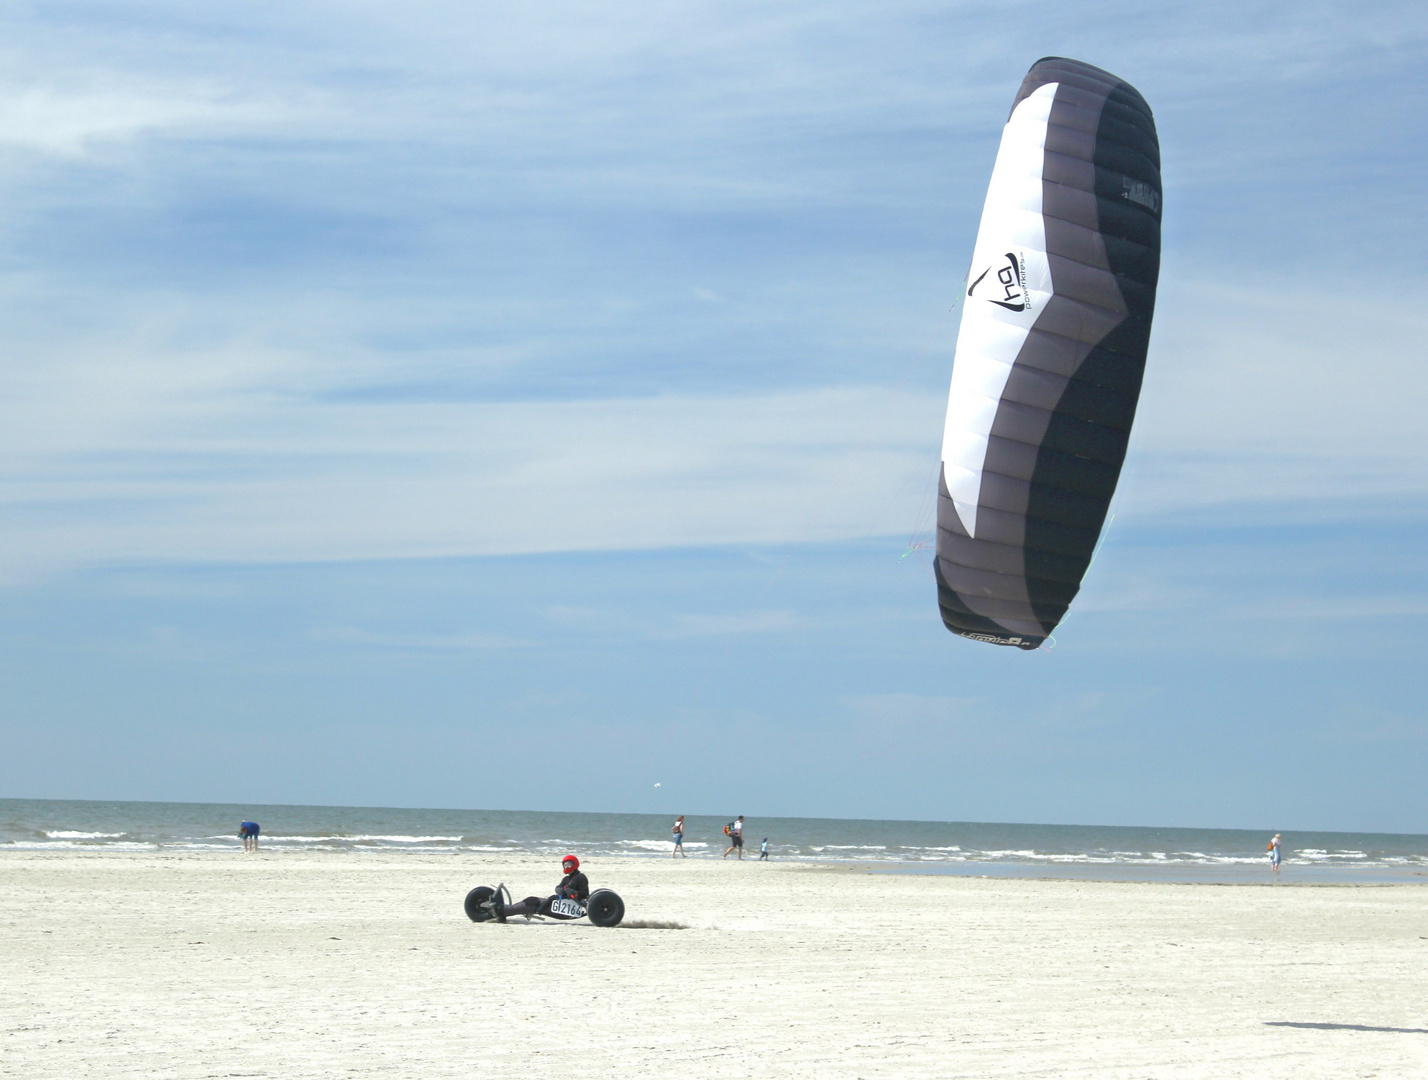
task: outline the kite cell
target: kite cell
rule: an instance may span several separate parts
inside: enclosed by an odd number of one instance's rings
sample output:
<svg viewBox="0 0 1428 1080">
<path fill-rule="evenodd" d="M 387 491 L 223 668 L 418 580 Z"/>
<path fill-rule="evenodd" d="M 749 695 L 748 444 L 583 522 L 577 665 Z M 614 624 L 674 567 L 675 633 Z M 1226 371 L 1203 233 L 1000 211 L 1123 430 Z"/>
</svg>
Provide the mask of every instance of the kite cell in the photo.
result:
<svg viewBox="0 0 1428 1080">
<path fill-rule="evenodd" d="M 941 613 L 948 630 L 974 640 L 1029 649 L 1039 647 L 1062 619 L 1090 563 L 1122 466 L 1143 376 L 1158 277 L 1162 194 L 1157 135 L 1151 111 L 1136 89 L 1103 70 L 1065 58 L 1046 58 L 1035 63 L 1024 80 L 1004 129 L 974 249 L 956 349 L 942 452 L 935 567 Z"/>
</svg>

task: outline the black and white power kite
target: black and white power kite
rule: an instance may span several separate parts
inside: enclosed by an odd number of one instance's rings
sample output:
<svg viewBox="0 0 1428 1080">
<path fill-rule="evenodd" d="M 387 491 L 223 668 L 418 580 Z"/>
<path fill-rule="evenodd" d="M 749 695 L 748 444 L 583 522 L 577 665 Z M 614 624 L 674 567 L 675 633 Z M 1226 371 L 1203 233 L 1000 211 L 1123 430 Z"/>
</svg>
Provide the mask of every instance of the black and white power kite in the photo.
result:
<svg viewBox="0 0 1428 1080">
<path fill-rule="evenodd" d="M 935 567 L 942 618 L 949 631 L 976 640 L 1034 650 L 1052 633 L 1079 589 L 1101 531 L 1123 462 L 1142 380 L 1158 280 L 1162 191 L 1158 142 L 1151 110 L 1135 88 L 1102 70 L 1074 60 L 1046 57 L 1029 69 L 1002 135 L 977 237 L 956 348 L 942 454 Z"/>
</svg>

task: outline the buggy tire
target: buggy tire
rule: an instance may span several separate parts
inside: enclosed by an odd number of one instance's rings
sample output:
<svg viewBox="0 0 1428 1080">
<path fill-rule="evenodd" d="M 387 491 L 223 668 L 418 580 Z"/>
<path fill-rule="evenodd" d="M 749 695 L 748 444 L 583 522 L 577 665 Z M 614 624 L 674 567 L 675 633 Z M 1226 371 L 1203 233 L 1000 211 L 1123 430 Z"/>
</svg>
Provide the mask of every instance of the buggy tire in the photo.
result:
<svg viewBox="0 0 1428 1080">
<path fill-rule="evenodd" d="M 587 916 L 592 924 L 601 927 L 615 927 L 622 921 L 625 911 L 623 900 L 613 891 L 606 889 L 599 889 L 592 893 L 587 903 Z"/>
<path fill-rule="evenodd" d="M 480 922 L 487 921 L 493 918 L 491 911 L 483 905 L 490 900 L 495 893 L 495 889 L 485 886 L 479 886 L 469 891 L 464 902 L 464 908 L 467 915 L 473 922 Z"/>
</svg>

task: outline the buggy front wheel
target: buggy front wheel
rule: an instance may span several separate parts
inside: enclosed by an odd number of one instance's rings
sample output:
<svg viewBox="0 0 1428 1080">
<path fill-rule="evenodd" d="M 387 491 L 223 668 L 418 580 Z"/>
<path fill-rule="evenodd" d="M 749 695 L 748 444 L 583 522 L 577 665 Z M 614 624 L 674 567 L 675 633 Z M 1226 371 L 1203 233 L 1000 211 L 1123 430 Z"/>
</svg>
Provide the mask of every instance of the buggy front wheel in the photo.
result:
<svg viewBox="0 0 1428 1080">
<path fill-rule="evenodd" d="M 464 905 L 465 912 L 473 922 L 489 921 L 494 915 L 488 903 L 495 894 L 493 887 L 479 886 L 470 891 L 465 898 Z"/>
</svg>

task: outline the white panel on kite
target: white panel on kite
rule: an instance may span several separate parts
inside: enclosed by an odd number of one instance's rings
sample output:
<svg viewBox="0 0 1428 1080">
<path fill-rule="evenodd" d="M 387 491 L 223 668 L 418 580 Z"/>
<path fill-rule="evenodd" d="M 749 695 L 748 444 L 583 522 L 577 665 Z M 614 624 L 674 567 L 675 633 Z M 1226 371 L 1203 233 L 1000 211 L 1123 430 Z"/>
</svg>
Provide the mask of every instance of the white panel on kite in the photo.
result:
<svg viewBox="0 0 1428 1080">
<path fill-rule="evenodd" d="M 1048 82 L 1017 104 L 1004 129 L 976 241 L 956 348 L 943 445 L 944 479 L 960 520 L 969 536 L 975 537 L 977 512 L 988 439 L 1007 378 L 1037 314 L 1053 291 L 1046 253 L 1045 228 L 1041 214 L 1044 152 L 1048 120 L 1058 84 Z"/>
</svg>

